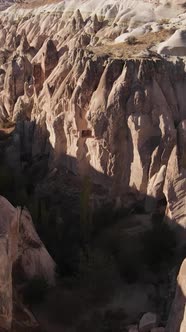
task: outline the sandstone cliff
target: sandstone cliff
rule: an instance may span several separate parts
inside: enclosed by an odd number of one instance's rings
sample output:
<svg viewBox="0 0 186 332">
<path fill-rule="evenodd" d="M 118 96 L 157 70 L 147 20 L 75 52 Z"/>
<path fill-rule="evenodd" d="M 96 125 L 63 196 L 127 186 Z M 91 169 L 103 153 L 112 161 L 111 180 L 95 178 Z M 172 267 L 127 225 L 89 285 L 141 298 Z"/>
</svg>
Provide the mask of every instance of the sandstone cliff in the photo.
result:
<svg viewBox="0 0 186 332">
<path fill-rule="evenodd" d="M 60 57 L 51 40 L 46 42 L 33 59 L 32 63 L 24 56 L 16 56 L 9 63 L 5 74 L 3 89 L 1 93 L 2 116 L 7 114 L 15 121 L 21 121 L 26 126 L 21 135 L 18 125 L 15 134 L 23 140 L 25 147 L 32 156 L 42 153 L 50 153 L 50 167 L 59 167 L 64 166 L 75 174 L 82 176 L 90 176 L 94 183 L 100 184 L 108 190 L 110 198 L 118 198 L 124 205 L 127 195 L 132 192 L 137 194 L 136 200 L 144 197 L 153 191 L 153 179 L 163 166 L 164 172 L 161 189 L 156 195 L 159 200 L 165 195 L 167 202 L 167 216 L 184 226 L 184 214 L 180 208 L 181 203 L 183 210 L 185 205 L 182 196 L 185 169 L 184 152 L 185 109 L 184 105 L 185 77 L 185 65 L 183 59 L 172 62 L 154 58 L 150 59 L 114 59 L 104 55 L 97 55 L 82 48 L 70 50 L 64 48 L 63 53 Z M 31 130 L 32 144 L 29 144 L 30 136 L 26 137 L 26 130 Z M 43 144 L 44 140 L 48 140 L 48 144 Z M 177 212 L 178 201 L 180 206 Z"/>
<path fill-rule="evenodd" d="M 1 237 L 0 241 L 1 253 L 0 257 L 1 265 L 0 283 L 1 287 L 0 296 L 1 300 L 0 315 L 0 329 L 10 330 L 12 325 L 13 303 L 12 268 L 15 268 L 19 261 L 19 268 L 26 277 L 28 279 L 35 277 L 46 279 L 49 284 L 55 284 L 55 264 L 54 262 L 36 233 L 30 214 L 26 209 L 21 210 L 21 207 L 14 208 L 2 195 L 0 198 L 0 208 L 1 212 L 0 221 L 0 231 Z"/>
<path fill-rule="evenodd" d="M 145 11 L 143 1 L 122 2 L 124 1 L 94 3 L 87 1 L 82 5 L 69 1 L 67 7 L 61 2 L 42 7 L 34 3 L 16 4 L 1 14 L 0 45 L 0 121 L 3 133 L 7 133 L 7 123 L 13 128 L 6 144 L 1 146 L 7 165 L 18 178 L 30 164 L 44 155 L 45 159 L 40 171 L 47 169 L 47 176 L 65 169 L 66 174 L 70 174 L 78 181 L 89 178 L 91 183 L 99 188 L 91 198 L 95 206 L 97 197 L 102 202 L 111 202 L 117 207 L 133 207 L 137 202 L 145 200 L 145 209 L 148 216 L 154 213 L 159 202 L 163 201 L 165 212 L 165 218 L 177 232 L 180 251 L 184 244 L 186 221 L 185 217 L 186 165 L 185 155 L 186 125 L 185 97 L 186 89 L 185 47 L 184 37 L 179 52 L 180 57 L 165 57 L 161 47 L 158 55 L 159 42 L 168 38 L 176 29 L 183 28 L 185 23 L 184 3 L 180 1 L 145 2 Z M 11 265 L 19 259 L 28 278 L 38 274 L 53 283 L 55 278 L 54 273 L 55 264 L 36 233 L 29 212 L 25 209 L 16 209 L 1 197 L 2 235 L 2 264 L 8 270 L 3 292 L 6 298 L 5 323 L 10 327 L 12 308 L 11 296 L 12 288 Z M 49 187 L 46 179 L 45 186 L 47 192 Z M 8 233 L 8 251 L 6 245 Z M 131 36 L 139 38 L 130 40 Z"/>
</svg>

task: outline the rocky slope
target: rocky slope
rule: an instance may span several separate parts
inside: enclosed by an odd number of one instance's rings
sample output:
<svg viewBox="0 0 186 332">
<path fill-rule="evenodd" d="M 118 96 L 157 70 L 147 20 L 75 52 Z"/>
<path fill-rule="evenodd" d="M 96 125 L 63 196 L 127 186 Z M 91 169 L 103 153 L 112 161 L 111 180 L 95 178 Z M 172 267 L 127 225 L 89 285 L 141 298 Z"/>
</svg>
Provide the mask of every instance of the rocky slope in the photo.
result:
<svg viewBox="0 0 186 332">
<path fill-rule="evenodd" d="M 24 314 L 27 321 L 30 325 L 30 327 L 37 327 L 38 325 L 36 321 L 24 306 L 20 306 L 20 302 L 17 297 L 13 296 L 12 277 L 12 272 L 19 263 L 19 268 L 28 280 L 34 277 L 46 278 L 50 285 L 55 283 L 55 264 L 54 262 L 41 241 L 38 236 L 33 225 L 32 219 L 27 209 L 15 208 L 2 196 L 0 198 L 0 207 L 1 211 L 0 230 L 1 238 L 0 242 L 1 252 L 1 268 L 0 281 L 1 287 L 0 296 L 1 300 L 0 317 L 0 329 L 10 330 L 13 318 L 14 320 L 15 327 L 17 318 L 16 309 L 22 317 L 22 324 L 24 327 Z"/>
<path fill-rule="evenodd" d="M 177 232 L 180 248 L 184 246 L 186 221 L 185 217 L 186 165 L 185 156 L 186 124 L 185 97 L 186 86 L 185 51 L 186 47 L 184 25 L 186 20 L 185 1 L 89 1 L 44 2 L 16 3 L 0 14 L 0 109 L 1 135 L 7 137 L 6 143 L 2 142 L 1 147 L 6 164 L 18 177 L 28 169 L 36 160 L 45 159 L 41 161 L 39 171 L 46 173 L 48 177 L 44 184 L 45 192 L 51 190 L 49 177 L 65 169 L 67 179 L 73 178 L 73 186 L 83 179 L 89 179 L 94 187 L 91 198 L 93 208 L 103 202 L 111 202 L 116 207 L 132 208 L 140 202 L 145 201 L 145 211 L 149 216 L 156 212 L 157 206 L 163 202 L 164 217 Z M 53 188 L 61 178 L 57 176 Z M 38 168 L 33 172 L 37 178 Z M 8 132 L 7 126 L 12 127 Z"/>
<path fill-rule="evenodd" d="M 2 16 L 2 33 L 6 42 L 6 48 L 2 47 L 1 84 L 1 116 L 2 122 L 8 118 L 23 125 L 17 126 L 15 142 L 11 149 L 15 150 L 16 154 L 20 153 L 20 134 L 24 152 L 34 156 L 44 153 L 50 153 L 49 162 L 51 168 L 64 166 L 75 174 L 91 177 L 93 182 L 101 185 L 107 189 L 111 199 L 115 198 L 122 205 L 126 200 L 126 196 L 132 192 L 140 198 L 153 193 L 153 181 L 163 169 L 161 188 L 156 194 L 158 199 L 165 195 L 167 202 L 167 216 L 184 225 L 183 213 L 176 209 L 178 203 L 184 207 L 180 200 L 178 187 L 184 188 L 184 171 L 185 167 L 184 156 L 185 109 L 184 102 L 185 78 L 185 67 L 184 58 L 166 61 L 154 53 L 150 53 L 149 57 L 142 55 L 132 59 L 125 59 L 98 53 L 90 45 L 97 35 L 101 34 L 103 23 L 95 16 L 85 21 L 80 12 L 76 11 L 66 23 L 54 15 L 52 24 L 48 24 L 51 16 L 44 16 L 39 26 L 35 21 L 36 17 L 26 18 L 17 23 L 17 28 L 8 28 L 10 23 L 6 16 Z M 13 155 L 8 152 L 9 163 L 15 165 L 15 160 L 11 160 Z M 16 158 L 17 168 L 21 168 L 20 160 Z M 171 195 L 175 197 L 174 202 Z"/>
</svg>

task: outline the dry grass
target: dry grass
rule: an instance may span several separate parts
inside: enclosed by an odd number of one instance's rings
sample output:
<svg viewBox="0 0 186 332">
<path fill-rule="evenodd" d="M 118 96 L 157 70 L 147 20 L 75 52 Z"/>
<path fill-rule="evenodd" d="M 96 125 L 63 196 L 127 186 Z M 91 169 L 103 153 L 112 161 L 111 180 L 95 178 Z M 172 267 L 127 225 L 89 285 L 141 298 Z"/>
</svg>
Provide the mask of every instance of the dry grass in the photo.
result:
<svg viewBox="0 0 186 332">
<path fill-rule="evenodd" d="M 150 32 L 142 36 L 138 37 L 135 44 L 130 45 L 127 43 L 117 43 L 119 44 L 112 43 L 99 46 L 97 46 L 89 47 L 89 49 L 95 53 L 97 55 L 109 55 L 110 57 L 119 58 L 130 58 L 134 57 L 149 46 L 154 45 L 166 40 L 172 33 L 172 31 L 168 30 L 162 30 L 154 33 Z"/>
</svg>

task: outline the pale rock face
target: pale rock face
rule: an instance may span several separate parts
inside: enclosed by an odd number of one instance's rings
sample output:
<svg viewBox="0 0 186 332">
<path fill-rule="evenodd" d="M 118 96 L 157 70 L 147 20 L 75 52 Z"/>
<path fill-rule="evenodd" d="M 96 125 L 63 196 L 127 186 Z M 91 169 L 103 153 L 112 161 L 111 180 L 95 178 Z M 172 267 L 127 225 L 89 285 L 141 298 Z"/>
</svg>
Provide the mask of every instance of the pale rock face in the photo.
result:
<svg viewBox="0 0 186 332">
<path fill-rule="evenodd" d="M 22 263 L 22 267 L 26 274 L 29 279 L 36 276 L 46 279 L 49 284 L 55 284 L 55 264 L 51 257 L 48 253 L 42 242 L 37 234 L 35 229 L 33 223 L 31 216 L 29 212 L 26 208 L 22 209 L 18 207 L 19 208 L 14 208 L 5 198 L 1 196 L 0 198 L 1 214 L 1 234 L 6 236 L 7 232 L 9 232 L 9 243 L 11 254 L 10 256 L 12 263 L 16 263 L 17 259 L 21 259 Z"/>
<path fill-rule="evenodd" d="M 31 118 L 31 114 L 33 107 L 33 98 L 31 98 L 32 96 L 33 90 L 31 94 L 29 86 L 27 92 L 26 90 L 27 88 L 27 86 L 25 86 L 25 90 L 28 95 L 21 96 L 18 98 L 16 103 L 15 104 L 12 119 L 14 121 L 26 120 L 30 120 Z"/>
<path fill-rule="evenodd" d="M 1 40 L 0 45 L 2 48 L 5 44 L 6 38 L 6 30 L 5 29 L 1 29 L 0 32 L 0 36 Z"/>
<path fill-rule="evenodd" d="M 22 53 L 23 55 L 27 53 L 29 50 L 30 46 L 27 39 L 26 33 L 27 32 L 23 31 L 21 36 L 19 36 L 19 39 L 17 36 L 17 41 L 19 45 L 18 49 L 21 55 Z"/>
<path fill-rule="evenodd" d="M 182 167 L 178 160 L 182 160 L 179 152 L 176 146 L 172 152 L 169 161 L 166 175 L 164 191 L 168 204 L 167 209 L 167 213 L 168 219 L 172 221 L 176 221 L 178 226 L 177 230 L 179 234 L 179 242 L 180 248 L 185 242 L 185 234 L 184 230 L 186 226 L 186 220 L 184 210 L 185 212 L 185 203 L 186 205 L 185 196 L 185 187 L 186 183 L 185 176 L 185 167 Z"/>
<path fill-rule="evenodd" d="M 160 54 L 170 55 L 175 56 L 186 56 L 186 30 L 182 29 L 181 29 L 179 30 L 178 30 L 167 40 L 159 45 L 158 52 Z"/>
<path fill-rule="evenodd" d="M 1 118 L 9 116 L 15 121 L 21 121 L 22 125 L 17 126 L 14 145 L 9 147 L 6 154 L 10 165 L 20 169 L 20 160 L 15 156 L 20 156 L 21 142 L 24 142 L 24 149 L 28 149 L 32 156 L 44 153 L 50 153 L 49 164 L 51 168 L 64 166 L 77 175 L 83 177 L 88 175 L 94 183 L 100 184 L 108 190 L 108 197 L 119 201 L 124 204 L 129 193 L 135 193 L 136 199 L 148 196 L 152 198 L 154 203 L 165 196 L 167 201 L 167 217 L 181 225 L 185 226 L 184 209 L 185 203 L 183 195 L 185 164 L 184 158 L 185 132 L 185 101 L 184 97 L 186 89 L 185 72 L 185 61 L 169 62 L 160 58 L 146 59 L 125 59 L 111 58 L 107 55 L 101 54 L 95 54 L 86 47 L 93 41 L 102 36 L 106 30 L 99 17 L 93 14 L 88 20 L 78 9 L 69 19 L 59 15 L 35 14 L 19 22 L 16 30 L 11 30 L 11 35 L 16 35 L 18 46 L 17 55 L 7 63 L 3 64 L 0 79 L 1 93 L 0 97 L 1 113 Z M 110 16 L 112 11 L 118 11 L 119 21 L 124 13 L 128 13 L 126 4 L 121 3 L 110 8 Z M 6 27 L 6 35 L 8 35 L 9 22 L 5 17 L 1 20 Z M 146 208 L 152 210 L 151 202 L 147 200 Z M 155 4 L 150 3 L 146 10 L 150 10 Z M 31 59 L 30 47 L 35 50 Z M 130 9 L 135 8 L 135 0 L 131 5 Z M 182 210 L 178 204 L 178 200 L 181 200 Z M 179 151 L 179 156 L 175 155 L 175 151 Z M 37 24 L 40 16 L 40 25 Z"/>
<path fill-rule="evenodd" d="M 7 149 L 5 153 L 8 165 L 21 173 L 21 163 L 20 158 L 22 151 L 34 157 L 44 154 L 49 155 L 49 169 L 59 169 L 64 166 L 80 178 L 89 177 L 94 184 L 99 184 L 106 190 L 107 194 L 104 200 L 111 200 L 124 207 L 127 202 L 127 197 L 131 195 L 135 201 L 146 198 L 146 212 L 153 213 L 159 200 L 165 197 L 167 202 L 166 213 L 167 220 L 178 226 L 180 246 L 184 245 L 186 222 L 185 212 L 186 206 L 186 158 L 185 154 L 186 134 L 186 110 L 185 106 L 186 84 L 185 59 L 164 57 L 150 53 L 148 57 L 125 58 L 107 54 L 109 47 L 120 47 L 114 43 L 122 42 L 132 35 L 139 37 L 152 32 L 160 32 L 163 27 L 170 28 L 175 26 L 178 31 L 158 49 L 159 54 L 185 55 L 185 29 L 186 16 L 183 1 L 102 0 L 68 1 L 32 8 L 22 8 L 22 4 L 16 4 L 1 14 L 0 46 L 0 121 L 10 119 L 17 122 L 11 145 Z M 0 201 L 1 213 L 0 224 L 2 228 L 1 251 L 0 259 L 6 271 L 0 271 L 0 282 L 4 284 L 5 307 L 0 310 L 0 323 L 4 311 L 6 317 L 4 324 L 11 322 L 11 283 L 11 266 L 19 259 L 28 278 L 38 275 L 47 279 L 52 285 L 55 281 L 55 264 L 36 233 L 29 212 L 25 209 L 15 208 L 1 196 Z M 146 313 L 140 323 L 140 332 L 158 331 L 156 314 Z M 173 315 L 177 315 L 171 332 L 177 332 L 177 326 L 183 320 L 179 313 L 185 309 L 179 290 L 174 301 L 181 301 Z M 185 277 L 182 269 L 179 279 L 181 284 Z M 165 24 L 161 23 L 162 18 L 170 21 Z M 181 327 L 184 332 L 184 319 Z"/>
<path fill-rule="evenodd" d="M 4 86 L 3 97 L 5 108 L 10 116 L 11 115 L 12 115 L 14 108 L 14 106 L 19 96 L 24 95 L 24 84 L 25 82 L 29 82 L 29 80 L 32 75 L 32 67 L 30 63 L 26 57 L 20 56 L 15 56 L 8 66 L 5 77 Z"/>
<path fill-rule="evenodd" d="M 28 210 L 24 209 L 21 212 L 20 218 L 19 239 L 18 237 L 19 245 L 19 254 L 20 262 L 25 274 L 29 280 L 35 277 L 39 277 L 44 279 L 51 285 L 55 285 L 55 264 L 53 260 L 47 251 L 45 247 L 37 234 L 35 229 L 33 223 L 31 216 Z"/>
<path fill-rule="evenodd" d="M 18 259 L 27 278 L 32 278 L 36 276 L 42 278 L 46 279 L 48 283 L 53 285 L 55 282 L 55 264 L 37 234 L 33 225 L 32 218 L 27 210 L 19 208 L 14 208 L 4 197 L 0 196 L 0 208 L 1 212 L 0 217 L 0 262 L 1 266 L 0 273 L 0 327 L 9 330 L 12 322 L 12 264 L 16 265 Z"/>
<path fill-rule="evenodd" d="M 154 211 L 156 207 L 156 203 L 157 199 L 161 199 L 163 194 L 163 189 L 165 180 L 166 170 L 166 166 L 164 165 L 163 164 L 158 173 L 155 173 L 154 175 L 149 181 L 147 189 L 147 194 L 145 207 L 147 212 L 152 212 Z"/>
<path fill-rule="evenodd" d="M 50 152 L 50 167 L 56 167 L 65 166 L 74 173 L 83 177 L 89 175 L 93 182 L 100 184 L 108 189 L 110 198 L 118 197 L 123 204 L 122 197 L 131 192 L 141 195 L 147 195 L 157 200 L 165 195 L 168 203 L 167 210 L 167 216 L 180 224 L 185 225 L 183 214 L 179 212 L 177 202 L 182 194 L 178 189 L 184 181 L 184 175 L 185 163 L 184 159 L 185 123 L 185 102 L 183 97 L 186 91 L 184 62 L 169 62 L 158 59 L 110 59 L 105 55 L 96 55 L 82 48 L 70 50 L 64 45 L 59 53 L 52 39 L 47 39 L 30 64 L 25 56 L 17 56 L 10 63 L 2 74 L 5 78 L 2 92 L 2 114 L 4 109 L 15 120 L 27 122 L 31 121 L 36 124 L 33 130 L 33 137 L 30 144 L 23 134 L 17 139 L 28 143 L 29 148 L 32 143 L 32 155 Z M 179 167 L 173 169 L 172 154 L 175 149 L 179 150 L 178 163 L 183 166 L 181 172 Z M 76 13 L 75 17 L 83 24 L 80 16 Z M 9 156 L 13 159 L 13 153 L 8 152 Z M 182 197 L 183 207 L 185 203 Z"/>
<path fill-rule="evenodd" d="M 56 48 L 55 45 L 52 40 L 49 40 L 46 45 L 46 48 L 44 52 L 43 53 L 43 57 L 41 62 L 43 71 L 44 71 L 45 77 L 45 79 L 49 76 L 52 71 L 56 66 L 58 62 L 58 53 Z"/>
</svg>

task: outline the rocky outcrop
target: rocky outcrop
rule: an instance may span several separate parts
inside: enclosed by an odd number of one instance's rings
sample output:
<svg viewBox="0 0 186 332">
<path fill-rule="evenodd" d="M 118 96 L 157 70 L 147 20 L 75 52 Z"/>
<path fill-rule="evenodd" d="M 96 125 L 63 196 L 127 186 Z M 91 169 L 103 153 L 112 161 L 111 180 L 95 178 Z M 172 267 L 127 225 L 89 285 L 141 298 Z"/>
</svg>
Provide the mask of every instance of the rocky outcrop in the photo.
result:
<svg viewBox="0 0 186 332">
<path fill-rule="evenodd" d="M 152 331 L 153 328 L 157 327 L 158 323 L 158 318 L 156 314 L 154 313 L 149 313 L 151 312 L 144 314 L 140 321 L 139 326 L 139 332 L 145 332 Z"/>
<path fill-rule="evenodd" d="M 53 41 L 49 39 L 50 40 L 46 40 L 43 45 L 39 52 L 37 54 L 33 59 L 32 62 L 35 64 L 40 63 L 41 65 L 41 69 L 44 76 L 44 81 L 49 76 L 53 69 L 57 66 L 58 60 L 58 53 L 55 45 Z"/>
<path fill-rule="evenodd" d="M 49 135 L 49 141 L 52 147 L 55 161 L 60 162 L 76 174 L 87 175 L 91 176 L 94 181 L 110 188 L 110 196 L 121 196 L 130 191 L 151 195 L 150 184 L 162 168 L 162 183 L 160 191 L 162 195 L 166 169 L 173 147 L 178 146 L 176 125 L 184 116 L 183 106 L 179 99 L 181 92 L 179 88 L 180 82 L 184 82 L 185 73 L 182 67 L 165 61 L 153 60 L 108 60 L 104 57 L 96 57 L 82 50 L 78 51 L 75 50 L 69 59 L 67 51 L 61 59 L 59 63 L 48 78 L 40 94 L 37 107 L 43 110 L 46 117 L 46 124 Z M 176 74 L 178 78 L 173 84 L 173 78 Z M 72 164 L 67 164 L 71 155 Z"/>
<path fill-rule="evenodd" d="M 168 165 L 165 184 L 164 190 L 166 198 L 168 203 L 167 208 L 167 217 L 170 222 L 170 220 L 174 223 L 176 221 L 178 235 L 179 237 L 179 243 L 180 247 L 184 246 L 185 242 L 185 226 L 186 224 L 185 215 L 185 168 L 179 163 L 182 159 L 179 153 L 178 147 L 174 147 L 169 160 Z"/>
<path fill-rule="evenodd" d="M 55 285 L 55 264 L 52 258 L 47 251 L 44 245 L 37 234 L 33 224 L 31 216 L 28 210 L 23 209 L 20 216 L 19 235 L 18 239 L 19 247 L 18 255 L 19 257 L 19 264 L 21 264 L 23 270 L 27 278 L 31 280 L 34 276 L 45 279 L 49 285 Z"/>
<path fill-rule="evenodd" d="M 184 154 L 185 107 L 183 97 L 185 89 L 185 66 L 183 61 L 171 62 L 159 58 L 145 59 L 111 59 L 106 55 L 97 55 L 83 48 L 69 50 L 66 44 L 59 53 L 54 41 L 48 38 L 30 63 L 26 56 L 15 56 L 1 74 L 6 77 L 2 83 L 2 109 L 15 121 L 21 121 L 29 126 L 29 120 L 32 133 L 30 155 L 41 154 L 45 151 L 50 154 L 50 168 L 64 166 L 75 174 L 83 177 L 88 175 L 94 183 L 100 184 L 110 192 L 107 198 L 119 200 L 121 204 L 125 204 L 126 198 L 131 192 L 136 195 L 135 199 L 141 199 L 148 195 L 154 202 L 166 196 L 167 204 L 167 217 L 184 226 L 184 213 L 176 210 L 181 199 L 183 206 L 185 206 L 184 198 L 180 199 L 183 191 L 184 175 L 185 165 Z M 83 29 L 84 24 L 79 12 L 74 16 L 80 25 L 78 29 Z M 28 137 L 21 136 L 25 146 L 29 146 Z M 147 209 L 152 209 L 151 202 Z M 176 164 L 173 169 L 173 159 Z M 17 130 L 15 136 L 20 134 Z M 181 188 L 180 195 L 178 188 Z M 94 18 L 94 23 L 98 21 Z"/>
<path fill-rule="evenodd" d="M 50 284 L 55 284 L 55 264 L 37 234 L 34 227 L 31 217 L 27 209 L 15 208 L 1 195 L 0 200 L 0 245 L 1 252 L 0 257 L 1 266 L 0 275 L 0 328 L 7 330 L 11 328 L 12 318 L 13 295 L 12 290 L 12 267 L 16 267 L 17 262 L 19 261 L 19 266 L 28 280 L 34 277 L 44 278 Z"/>
<path fill-rule="evenodd" d="M 181 332 L 185 332 L 186 330 L 186 326 L 185 307 L 186 287 L 185 288 L 186 270 L 186 260 L 184 260 L 181 266 L 177 279 L 177 285 L 175 297 L 172 306 L 172 308 L 170 312 L 168 322 L 165 331 L 168 332 L 176 332 L 180 331 Z"/>
<path fill-rule="evenodd" d="M 155 173 L 153 177 L 150 180 L 148 184 L 147 191 L 147 195 L 145 205 L 146 212 L 151 212 L 155 211 L 157 201 L 162 199 L 163 197 L 163 189 L 165 180 L 166 170 L 166 165 L 163 165 L 160 169 L 158 173 Z"/>
<path fill-rule="evenodd" d="M 5 79 L 4 84 L 4 90 L 2 94 L 2 97 L 4 104 L 6 110 L 10 117 L 12 115 L 14 108 L 14 106 L 19 96 L 25 95 L 24 94 L 24 86 L 25 82 L 29 82 L 29 81 L 32 76 L 32 67 L 30 63 L 26 57 L 22 56 L 15 56 L 10 62 L 6 71 Z"/>
<path fill-rule="evenodd" d="M 158 53 L 167 55 L 178 56 L 186 56 L 186 30 L 182 29 L 181 29 L 179 30 L 178 30 L 167 40 L 159 45 L 158 52 Z"/>
<path fill-rule="evenodd" d="M 107 197 L 123 204 L 127 201 L 127 194 L 133 193 L 139 200 L 146 196 L 151 197 L 147 209 L 153 209 L 151 203 L 166 197 L 167 203 L 167 217 L 183 225 L 183 213 L 176 212 L 182 189 L 179 198 L 172 193 L 182 187 L 185 166 L 184 157 L 184 132 L 185 110 L 183 95 L 185 90 L 185 65 L 183 60 L 172 62 L 154 56 L 150 59 L 141 58 L 133 59 L 120 59 L 99 53 L 99 45 L 96 50 L 89 47 L 103 41 L 103 35 L 109 35 L 111 26 L 100 19 L 99 11 L 89 17 L 83 15 L 85 8 L 74 10 L 70 18 L 65 9 L 63 14 L 42 14 L 38 23 L 39 12 L 16 21 L 17 28 L 11 28 L 9 20 L 2 16 L 5 38 L 15 36 L 16 51 L 9 50 L 1 70 L 1 90 L 0 101 L 1 119 L 9 117 L 14 121 L 22 121 L 21 127 L 30 128 L 27 132 L 32 132 L 32 138 L 23 131 L 20 135 L 18 124 L 14 139 L 25 144 L 13 144 L 8 152 L 11 166 L 15 161 L 14 152 L 24 145 L 24 150 L 28 147 L 30 155 L 49 153 L 50 168 L 64 166 L 75 174 L 83 177 L 89 175 L 94 183 L 102 185 L 109 193 Z M 116 5 L 109 9 L 108 20 L 110 20 L 112 12 L 119 13 L 112 28 L 121 29 L 117 22 L 122 23 L 122 10 L 126 10 L 128 5 L 122 3 L 120 8 Z M 172 175 L 172 151 L 178 151 L 177 164 Z M 151 3 L 148 8 L 155 10 L 155 4 Z M 107 7 L 101 11 L 106 16 Z M 173 205 L 173 194 L 176 198 Z M 134 10 L 135 4 L 130 5 Z"/>
<path fill-rule="evenodd" d="M 186 78 L 185 59 L 164 57 L 149 49 L 136 56 L 118 56 L 117 50 L 126 49 L 129 55 L 144 43 L 148 47 L 145 36 L 153 41 L 171 32 L 163 31 L 164 27 L 171 30 L 174 19 L 172 13 L 183 13 L 174 20 L 176 25 L 184 25 L 185 17 L 183 4 L 174 1 L 168 2 L 145 1 L 145 13 L 143 1 L 118 1 L 107 3 L 103 0 L 82 2 L 77 0 L 43 7 L 28 8 L 26 3 L 24 13 L 18 3 L 1 16 L 0 49 L 0 122 L 3 127 L 7 123 L 15 126 L 7 145 L 3 145 L 3 151 L 7 165 L 19 176 L 28 166 L 32 169 L 32 161 L 37 160 L 44 155 L 39 171 L 54 173 L 65 169 L 65 174 L 72 175 L 76 181 L 88 178 L 94 188 L 90 203 L 98 193 L 98 202 L 112 202 L 117 207 L 136 207 L 138 201 L 144 201 L 149 223 L 150 216 L 156 214 L 159 202 L 163 204 L 165 218 L 177 231 L 180 248 L 184 246 L 186 221 L 185 217 L 186 167 L 185 151 L 186 135 L 186 113 L 185 108 Z M 4 299 L 0 312 L 0 327 L 9 328 L 12 320 L 12 267 L 19 263 L 27 279 L 37 276 L 44 278 L 52 285 L 55 281 L 55 264 L 35 231 L 31 216 L 26 209 L 15 208 L 1 196 L 0 201 L 1 264 L 3 268 L 0 273 L 0 299 Z M 184 55 L 184 30 L 179 30 L 165 43 L 159 54 Z M 156 316 L 149 313 L 144 315 L 138 327 L 130 327 L 135 331 L 162 331 L 158 327 Z M 183 299 L 179 300 L 182 308 L 173 309 L 173 316 L 177 317 L 173 325 L 170 317 L 169 329 L 176 332 L 181 319 L 180 312 L 184 308 Z M 117 45 L 118 41 L 124 41 L 135 32 L 142 39 L 135 45 Z M 165 12 L 170 18 L 170 22 L 161 20 Z M 178 290 L 175 301 L 181 296 Z"/>
</svg>

